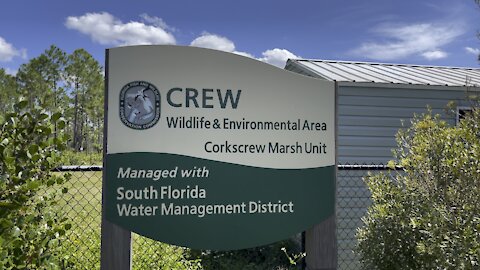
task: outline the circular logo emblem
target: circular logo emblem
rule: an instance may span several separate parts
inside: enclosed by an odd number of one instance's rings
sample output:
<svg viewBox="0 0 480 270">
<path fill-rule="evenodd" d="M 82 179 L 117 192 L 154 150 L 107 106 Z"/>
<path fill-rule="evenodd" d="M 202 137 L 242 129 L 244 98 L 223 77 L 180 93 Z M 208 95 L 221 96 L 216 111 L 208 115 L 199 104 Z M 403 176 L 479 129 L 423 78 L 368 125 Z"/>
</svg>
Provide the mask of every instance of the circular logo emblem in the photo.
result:
<svg viewBox="0 0 480 270">
<path fill-rule="evenodd" d="M 134 81 L 127 84 L 121 89 L 120 96 L 120 105 L 119 103 L 120 118 L 123 123 L 130 128 L 144 130 L 152 127 L 160 120 L 160 94 L 157 88 L 151 83 L 144 81 Z"/>
</svg>

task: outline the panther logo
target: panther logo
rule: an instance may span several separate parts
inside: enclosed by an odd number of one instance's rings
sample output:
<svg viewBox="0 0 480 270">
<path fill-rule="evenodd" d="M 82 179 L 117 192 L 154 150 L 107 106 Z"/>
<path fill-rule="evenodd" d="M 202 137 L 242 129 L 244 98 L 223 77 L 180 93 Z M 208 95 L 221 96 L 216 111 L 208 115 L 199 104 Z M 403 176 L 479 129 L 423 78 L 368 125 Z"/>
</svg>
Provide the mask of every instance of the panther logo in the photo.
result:
<svg viewBox="0 0 480 270">
<path fill-rule="evenodd" d="M 144 130 L 152 127 L 160 120 L 160 94 L 157 88 L 151 83 L 143 81 L 134 81 L 125 85 L 120 92 L 120 118 L 123 123 L 130 128 Z"/>
</svg>

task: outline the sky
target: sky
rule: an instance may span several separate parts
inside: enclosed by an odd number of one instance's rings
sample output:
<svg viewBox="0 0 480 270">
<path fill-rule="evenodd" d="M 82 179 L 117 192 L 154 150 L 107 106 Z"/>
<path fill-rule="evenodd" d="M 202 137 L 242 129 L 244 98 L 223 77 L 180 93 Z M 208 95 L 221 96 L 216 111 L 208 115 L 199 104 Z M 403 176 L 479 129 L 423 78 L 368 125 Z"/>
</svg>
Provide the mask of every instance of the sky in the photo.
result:
<svg viewBox="0 0 480 270">
<path fill-rule="evenodd" d="M 69 53 L 83 47 L 103 65 L 106 48 L 144 44 L 168 44 L 205 47 L 239 54 L 257 59 L 283 68 L 288 58 L 317 59 L 441 66 L 479 67 L 478 55 L 480 51 L 480 9 L 473 0 L 279 0 L 202 0 L 128 0 L 11 0 L 1 2 L 0 17 L 0 68 L 4 68 L 9 74 L 15 74 L 21 65 L 38 56 L 53 44 Z"/>
</svg>

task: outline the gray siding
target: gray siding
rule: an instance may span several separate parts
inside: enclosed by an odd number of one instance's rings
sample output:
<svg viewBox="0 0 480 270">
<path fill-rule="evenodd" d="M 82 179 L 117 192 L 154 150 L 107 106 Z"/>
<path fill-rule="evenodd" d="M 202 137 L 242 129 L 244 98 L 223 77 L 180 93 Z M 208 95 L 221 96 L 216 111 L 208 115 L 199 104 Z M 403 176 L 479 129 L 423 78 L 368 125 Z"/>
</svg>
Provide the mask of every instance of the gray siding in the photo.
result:
<svg viewBox="0 0 480 270">
<path fill-rule="evenodd" d="M 395 135 L 402 126 L 402 120 L 407 126 L 415 113 L 420 114 L 426 112 L 427 105 L 431 106 L 433 113 L 441 114 L 442 118 L 453 124 L 456 116 L 444 114 L 446 106 L 449 101 L 455 101 L 461 105 L 465 105 L 464 99 L 466 95 L 465 91 L 457 90 L 414 89 L 344 86 L 340 85 L 338 91 L 338 158 L 340 164 L 385 164 L 392 159 L 391 149 L 396 147 Z M 370 202 L 370 195 L 362 179 L 369 171 L 349 170 L 340 170 L 337 181 L 337 229 L 338 251 L 338 270 L 359 269 L 360 265 L 354 250 L 356 243 L 355 235 L 357 228 L 362 225 L 361 219 L 365 214 Z"/>
<path fill-rule="evenodd" d="M 455 115 L 445 115 L 446 104 L 450 101 L 456 101 L 460 104 L 465 104 L 464 99 L 466 95 L 465 91 L 451 90 L 438 90 L 365 87 L 339 86 L 338 92 L 338 155 L 340 164 L 366 163 L 371 164 L 385 163 L 392 159 L 391 149 L 396 146 L 395 135 L 402 126 L 402 120 L 407 126 L 414 114 L 426 113 L 428 104 L 432 109 L 433 113 L 442 115 L 444 119 L 451 123 L 455 123 Z"/>
</svg>

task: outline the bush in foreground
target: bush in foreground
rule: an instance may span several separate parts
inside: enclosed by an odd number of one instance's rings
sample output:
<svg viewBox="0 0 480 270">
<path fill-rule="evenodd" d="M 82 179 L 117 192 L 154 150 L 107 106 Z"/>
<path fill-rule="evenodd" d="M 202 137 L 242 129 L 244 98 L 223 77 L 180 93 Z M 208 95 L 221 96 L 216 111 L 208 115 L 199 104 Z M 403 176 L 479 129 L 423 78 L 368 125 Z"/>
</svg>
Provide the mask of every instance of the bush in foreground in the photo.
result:
<svg viewBox="0 0 480 270">
<path fill-rule="evenodd" d="M 59 247 L 64 238 L 65 233 L 71 226 L 54 208 L 56 203 L 54 186 L 64 182 L 65 178 L 53 175 L 49 172 L 55 164 L 59 151 L 65 147 L 65 137 L 53 135 L 55 122 L 59 131 L 66 125 L 59 114 L 49 115 L 40 108 L 30 109 L 26 101 L 20 101 L 15 106 L 15 112 L 6 114 L 4 122 L 0 126 L 0 269 L 57 269 L 69 267 L 68 258 L 59 253 Z"/>
<path fill-rule="evenodd" d="M 364 219 L 364 227 L 358 230 L 357 236 L 359 241 L 358 248 L 362 263 L 366 269 L 480 269 L 480 113 L 478 109 L 474 109 L 472 114 L 463 119 L 457 126 L 450 126 L 439 117 L 428 114 L 413 118 L 411 127 L 399 132 L 397 136 L 398 147 L 394 154 L 397 161 L 389 165 L 401 165 L 404 170 L 400 173 L 371 175 L 365 179 L 372 195 L 373 204 Z"/>
</svg>

